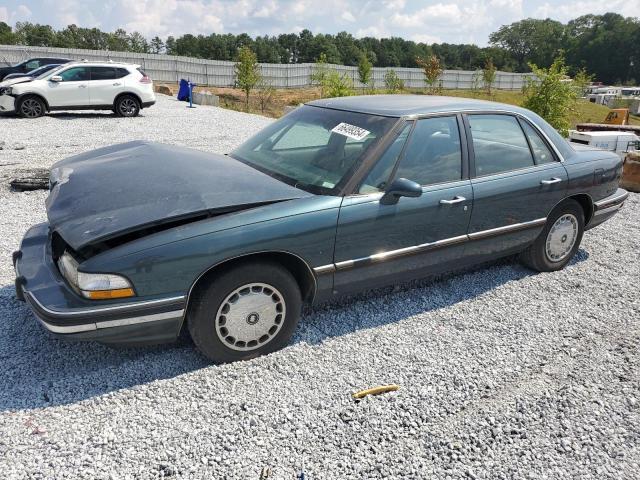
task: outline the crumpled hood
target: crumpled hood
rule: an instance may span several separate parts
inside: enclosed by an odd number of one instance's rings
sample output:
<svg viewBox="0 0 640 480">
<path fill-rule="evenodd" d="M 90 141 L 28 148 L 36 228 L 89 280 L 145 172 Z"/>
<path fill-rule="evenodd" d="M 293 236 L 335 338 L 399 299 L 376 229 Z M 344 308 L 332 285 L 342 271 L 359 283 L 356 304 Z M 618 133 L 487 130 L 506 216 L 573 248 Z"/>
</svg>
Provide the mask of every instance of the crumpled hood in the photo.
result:
<svg viewBox="0 0 640 480">
<path fill-rule="evenodd" d="M 247 208 L 255 205 L 310 196 L 311 194 L 275 179 L 230 157 L 179 147 L 144 141 L 136 141 L 102 148 L 65 159 L 53 165 L 50 179 L 51 189 L 46 205 L 50 228 L 57 233 L 76 251 L 86 246 L 147 227 L 180 220 L 205 213 L 213 214 Z"/>
<path fill-rule="evenodd" d="M 33 77 L 27 76 L 21 76 L 23 77 L 18 77 L 5 80 L 1 82 L 0 83 L 0 88 L 11 86 L 16 84 L 29 82 L 33 80 Z"/>
</svg>

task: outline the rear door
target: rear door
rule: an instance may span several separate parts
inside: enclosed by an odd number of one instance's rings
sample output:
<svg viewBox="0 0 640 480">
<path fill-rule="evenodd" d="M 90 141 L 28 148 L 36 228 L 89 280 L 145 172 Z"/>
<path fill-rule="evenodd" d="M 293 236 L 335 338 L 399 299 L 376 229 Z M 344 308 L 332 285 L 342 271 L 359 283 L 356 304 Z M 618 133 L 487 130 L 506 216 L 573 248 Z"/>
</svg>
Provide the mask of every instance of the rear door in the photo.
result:
<svg viewBox="0 0 640 480">
<path fill-rule="evenodd" d="M 507 254 L 521 250 L 534 240 L 543 228 L 548 214 L 564 197 L 567 189 L 567 172 L 554 151 L 537 129 L 525 119 L 516 115 L 489 113 L 485 114 L 469 114 L 466 118 L 469 140 L 474 199 L 469 231 L 470 240 L 465 255 L 494 257 L 498 254 Z"/>
<path fill-rule="evenodd" d="M 334 288 L 339 294 L 422 276 L 459 260 L 462 254 L 471 213 L 472 191 L 467 172 L 467 161 L 461 117 L 447 116 L 426 118 L 408 122 L 366 177 L 357 194 L 346 197 L 341 208 L 336 236 Z M 422 185 L 422 196 L 415 198 L 401 197 L 396 204 L 386 205 L 379 203 L 385 187 L 396 178 L 406 178 Z"/>
<path fill-rule="evenodd" d="M 108 66 L 92 66 L 90 69 L 89 93 L 90 105 L 95 106 L 102 106 L 113 105 L 116 97 L 120 93 L 124 91 L 124 82 L 122 78 L 127 72 L 123 75 L 121 71 L 125 69 Z"/>
</svg>

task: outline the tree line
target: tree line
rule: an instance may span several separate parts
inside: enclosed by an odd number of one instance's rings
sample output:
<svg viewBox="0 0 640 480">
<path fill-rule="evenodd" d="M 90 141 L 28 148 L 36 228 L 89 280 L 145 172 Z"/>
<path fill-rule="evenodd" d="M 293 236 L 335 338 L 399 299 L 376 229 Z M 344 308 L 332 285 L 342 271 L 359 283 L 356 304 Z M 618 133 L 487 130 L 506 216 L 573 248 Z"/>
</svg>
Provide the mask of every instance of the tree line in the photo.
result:
<svg viewBox="0 0 640 480">
<path fill-rule="evenodd" d="M 185 35 L 174 37 L 148 39 L 138 32 L 129 33 L 122 29 L 110 32 L 70 25 L 58 31 L 49 25 L 18 22 L 14 28 L 0 21 L 0 44 L 7 44 L 153 53 L 187 56 L 210 59 L 236 61 L 241 47 L 248 47 L 255 53 L 258 61 L 265 63 L 312 63 L 322 58 L 328 63 L 358 66 L 364 56 L 375 67 L 418 67 L 417 59 L 436 56 L 444 69 L 480 70 L 490 60 L 499 71 L 531 72 L 530 63 L 545 68 L 549 68 L 560 54 L 566 59 L 567 71 L 572 74 L 584 69 L 594 75 L 595 79 L 608 83 L 640 83 L 640 19 L 612 13 L 601 15 L 584 15 L 565 24 L 551 19 L 526 19 L 501 27 L 489 36 L 490 46 L 484 47 L 468 44 L 426 44 L 396 37 L 379 39 L 371 37 L 357 38 L 346 32 L 332 34 L 314 34 L 306 29 L 299 33 L 251 37 L 245 33 L 237 34 Z"/>
</svg>

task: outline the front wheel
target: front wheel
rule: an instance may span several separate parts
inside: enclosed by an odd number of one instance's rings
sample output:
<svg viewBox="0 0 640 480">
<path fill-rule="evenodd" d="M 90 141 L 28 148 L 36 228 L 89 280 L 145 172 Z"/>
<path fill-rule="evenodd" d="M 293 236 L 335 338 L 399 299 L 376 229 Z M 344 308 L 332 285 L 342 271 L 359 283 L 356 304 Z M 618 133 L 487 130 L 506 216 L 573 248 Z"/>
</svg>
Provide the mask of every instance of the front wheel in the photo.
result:
<svg viewBox="0 0 640 480">
<path fill-rule="evenodd" d="M 216 363 L 224 363 L 252 358 L 278 350 L 287 344 L 297 325 L 300 316 L 302 303 L 300 290 L 295 279 L 288 270 L 276 264 L 268 262 L 243 264 L 222 273 L 216 277 L 196 295 L 187 320 L 189 332 L 196 346 L 203 354 Z"/>
<path fill-rule="evenodd" d="M 27 118 L 37 118 L 43 116 L 46 111 L 46 106 L 43 100 L 36 96 L 28 96 L 20 100 L 17 111 L 20 117 Z"/>
<path fill-rule="evenodd" d="M 584 212 L 580 204 L 573 200 L 567 200 L 554 209 L 547 219 L 545 227 L 535 242 L 524 251 L 521 258 L 528 267 L 541 272 L 557 271 L 565 267 L 573 257 L 579 248 L 584 231 Z"/>
<path fill-rule="evenodd" d="M 117 115 L 124 117 L 134 117 L 138 115 L 140 111 L 140 104 L 134 96 L 130 95 L 122 95 L 116 100 L 115 105 L 115 111 Z"/>
</svg>

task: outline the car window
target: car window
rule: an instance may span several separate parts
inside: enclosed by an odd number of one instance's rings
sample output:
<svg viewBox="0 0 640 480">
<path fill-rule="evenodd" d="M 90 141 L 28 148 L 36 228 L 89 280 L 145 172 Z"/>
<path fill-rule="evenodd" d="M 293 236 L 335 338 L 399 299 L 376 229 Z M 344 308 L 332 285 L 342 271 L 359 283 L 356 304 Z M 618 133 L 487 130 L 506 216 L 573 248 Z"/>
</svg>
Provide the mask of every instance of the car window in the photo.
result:
<svg viewBox="0 0 640 480">
<path fill-rule="evenodd" d="M 391 145 L 387 148 L 371 171 L 369 173 L 359 189 L 359 193 L 366 194 L 382 191 L 386 188 L 388 180 L 411 130 L 414 122 L 408 122 Z"/>
<path fill-rule="evenodd" d="M 406 178 L 422 185 L 426 185 L 459 180 L 462 178 L 462 158 L 460 136 L 456 117 L 451 116 L 447 117 L 438 117 L 418 120 L 416 125 L 409 139 L 394 178 Z"/>
<path fill-rule="evenodd" d="M 66 82 L 73 81 L 85 81 L 89 79 L 89 73 L 87 67 L 72 67 L 58 74 L 62 77 L 62 80 Z"/>
<path fill-rule="evenodd" d="M 469 115 L 469 121 L 474 149 L 476 177 L 529 167 L 534 165 L 533 158 L 524 134 L 516 118 L 510 115 Z"/>
<path fill-rule="evenodd" d="M 529 141 L 534 157 L 536 164 L 542 164 L 556 161 L 552 153 L 544 141 L 528 122 L 521 120 L 520 123 Z"/>
<path fill-rule="evenodd" d="M 116 74 L 115 78 L 121 78 L 126 76 L 130 73 L 127 69 L 123 68 L 116 68 Z"/>
<path fill-rule="evenodd" d="M 314 124 L 303 122 L 299 122 L 289 128 L 279 132 L 272 136 L 273 145 L 272 150 L 280 150 L 301 148 L 320 147 L 327 145 L 332 132 L 323 125 Z"/>
<path fill-rule="evenodd" d="M 116 75 L 115 68 L 111 67 L 90 67 L 91 75 L 91 81 L 100 80 L 111 80 L 116 79 Z"/>
<path fill-rule="evenodd" d="M 24 68 L 28 71 L 32 70 L 39 67 L 40 65 L 40 61 L 38 60 L 32 60 L 27 62 L 26 61 Z"/>
<path fill-rule="evenodd" d="M 341 185 L 345 184 L 366 155 L 390 130 L 398 122 L 397 118 L 379 116 L 312 106 L 304 106 L 298 108 L 261 131 L 230 154 L 234 158 L 291 185 L 316 194 L 334 195 L 340 191 Z"/>
</svg>

